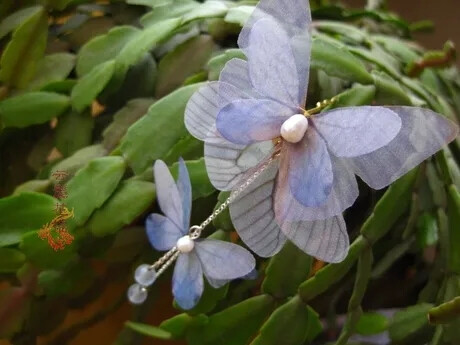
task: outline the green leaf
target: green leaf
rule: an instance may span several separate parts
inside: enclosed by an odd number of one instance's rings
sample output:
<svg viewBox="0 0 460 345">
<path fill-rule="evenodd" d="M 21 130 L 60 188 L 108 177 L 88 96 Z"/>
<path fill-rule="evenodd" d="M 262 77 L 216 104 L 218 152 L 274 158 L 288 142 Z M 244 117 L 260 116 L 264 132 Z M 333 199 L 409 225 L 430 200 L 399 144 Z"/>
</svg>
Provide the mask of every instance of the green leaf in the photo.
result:
<svg viewBox="0 0 460 345">
<path fill-rule="evenodd" d="M 370 312 L 366 313 L 363 313 L 357 323 L 355 328 L 356 332 L 362 335 L 372 335 L 381 333 L 387 330 L 389 324 L 389 320 L 383 315 L 379 313 L 375 312 Z"/>
<path fill-rule="evenodd" d="M 66 266 L 68 263 L 77 258 L 77 254 L 75 252 L 75 242 L 67 246 L 62 250 L 57 251 L 53 250 L 46 240 L 40 239 L 36 231 L 27 233 L 23 236 L 19 248 L 26 256 L 28 261 L 29 261 L 40 268 L 45 269 L 60 269 Z"/>
<path fill-rule="evenodd" d="M 373 35 L 372 38 L 377 42 L 383 46 L 385 50 L 392 54 L 403 61 L 406 64 L 410 63 L 410 62 L 419 58 L 419 54 L 412 48 L 410 46 L 410 42 L 399 39 L 395 37 L 383 35 Z"/>
<path fill-rule="evenodd" d="M 358 47 L 349 47 L 349 51 L 355 55 L 374 64 L 388 74 L 393 78 L 398 79 L 402 76 L 398 69 L 399 65 L 398 61 L 396 60 L 390 55 L 377 45 L 373 45 L 371 50 L 366 48 Z"/>
<path fill-rule="evenodd" d="M 7 17 L 2 19 L 0 22 L 0 40 L 7 35 L 16 28 L 23 23 L 28 20 L 31 16 L 35 15 L 42 10 L 42 6 L 33 6 L 31 7 L 27 7 L 19 10 L 13 13 Z"/>
<path fill-rule="evenodd" d="M 234 58 L 246 59 L 244 53 L 239 49 L 230 49 L 225 51 L 225 53 L 218 55 L 214 57 L 208 62 L 207 67 L 209 71 L 209 75 L 208 76 L 209 80 L 218 80 L 221 72 L 225 65 L 228 61 Z"/>
<path fill-rule="evenodd" d="M 121 85 L 129 68 L 137 63 L 144 55 L 146 53 L 152 49 L 160 42 L 171 35 L 180 25 L 180 18 L 175 18 L 162 21 L 143 30 L 133 35 L 123 48 L 119 52 L 116 56 L 115 61 L 115 73 L 114 77 L 115 79 L 112 83 L 116 86 Z"/>
<path fill-rule="evenodd" d="M 160 158 L 167 153 L 175 144 L 179 140 L 187 134 L 183 120 L 183 116 L 186 104 L 191 96 L 202 84 L 194 84 L 179 89 L 153 104 L 146 115 L 131 126 L 122 140 L 120 148 L 124 156 L 136 174 L 140 174 L 152 164 L 154 160 Z"/>
<path fill-rule="evenodd" d="M 63 160 L 58 163 L 53 167 L 49 176 L 50 180 L 52 180 L 54 184 L 56 181 L 53 175 L 55 172 L 62 171 L 66 172 L 69 176 L 69 177 L 77 172 L 81 168 L 86 165 L 89 161 L 102 156 L 106 154 L 106 150 L 100 145 L 92 145 L 84 148 L 76 152 L 71 156 Z"/>
<path fill-rule="evenodd" d="M 364 86 L 359 84 L 356 84 L 351 88 L 341 93 L 336 96 L 336 100 L 329 109 L 338 108 L 348 106 L 355 106 L 366 105 L 371 104 L 374 99 L 375 94 L 376 90 L 375 86 L 371 85 Z"/>
<path fill-rule="evenodd" d="M 239 303 L 209 317 L 208 322 L 203 325 L 191 328 L 187 334 L 187 340 L 190 345 L 214 345 L 219 344 L 234 345 L 247 344 L 249 340 L 262 324 L 273 309 L 275 301 L 270 295 L 261 295 L 244 300 Z"/>
<path fill-rule="evenodd" d="M 0 199 L 0 229 L 0 246 L 5 246 L 15 244 L 19 242 L 23 234 L 30 231 L 39 230 L 41 227 L 54 218 L 55 214 L 54 210 L 57 200 L 49 195 L 29 192 L 25 192 L 18 195 L 8 197 Z"/>
<path fill-rule="evenodd" d="M 46 122 L 62 114 L 69 107 L 69 97 L 55 93 L 47 92 L 30 92 L 6 99 L 0 102 L 0 119 L 5 127 L 25 127 Z"/>
<path fill-rule="evenodd" d="M 113 234 L 124 226 L 129 224 L 145 211 L 152 203 L 155 197 L 155 188 L 153 184 L 149 182 L 131 180 L 122 182 L 112 196 L 105 202 L 103 206 L 94 212 L 87 225 L 88 229 L 96 236 L 105 236 Z"/>
<path fill-rule="evenodd" d="M 65 295 L 72 297 L 79 296 L 89 289 L 97 276 L 90 265 L 80 260 L 77 264 L 71 265 L 62 270 L 46 270 L 39 273 L 38 279 L 38 283 L 48 297 L 55 297 Z"/>
<path fill-rule="evenodd" d="M 144 27 L 148 27 L 158 23 L 159 22 L 167 19 L 180 17 L 201 5 L 195 1 L 191 0 L 165 0 L 158 4 L 154 4 L 154 10 L 148 13 L 141 18 L 140 22 Z M 152 0 L 145 0 L 149 2 L 152 2 Z"/>
<path fill-rule="evenodd" d="M 162 322 L 159 327 L 172 334 L 173 339 L 178 339 L 183 337 L 192 318 L 192 317 L 185 313 L 175 316 Z"/>
<path fill-rule="evenodd" d="M 33 77 L 36 71 L 37 64 L 41 59 L 45 51 L 48 32 L 48 20 L 46 12 L 44 8 L 40 8 L 17 27 L 13 34 L 13 36 L 3 52 L 0 62 L 0 80 L 6 84 L 13 87 L 24 88 Z"/>
<path fill-rule="evenodd" d="M 332 21 L 321 20 L 315 22 L 315 28 L 320 31 L 331 34 L 337 34 L 341 36 L 345 41 L 351 41 L 354 43 L 361 44 L 368 40 L 368 36 L 363 28 L 358 28 L 355 26 L 349 24 Z"/>
<path fill-rule="evenodd" d="M 226 22 L 231 23 L 238 24 L 243 27 L 253 12 L 255 7 L 253 6 L 241 5 L 243 6 L 238 6 L 230 8 L 227 13 L 227 14 L 224 18 Z"/>
<path fill-rule="evenodd" d="M 25 255 L 20 251 L 15 249 L 7 248 L 0 248 L 0 273 L 9 273 L 16 272 L 25 262 Z"/>
<path fill-rule="evenodd" d="M 184 15 L 182 20 L 182 24 L 186 24 L 192 21 L 200 19 L 211 18 L 216 18 L 223 17 L 227 14 L 228 9 L 227 5 L 223 2 L 214 0 L 208 0 L 200 5 L 200 6 L 188 12 Z"/>
<path fill-rule="evenodd" d="M 69 219 L 68 223 L 74 225 L 80 226 L 84 224 L 95 210 L 101 206 L 110 196 L 116 188 L 124 173 L 125 169 L 125 164 L 123 158 L 119 157 L 101 157 L 93 160 L 86 166 L 75 174 L 75 175 L 67 184 L 68 197 L 64 200 L 67 207 L 74 210 L 74 218 Z"/>
<path fill-rule="evenodd" d="M 283 298 L 295 295 L 299 286 L 309 275 L 312 262 L 312 257 L 306 254 L 295 246 L 292 242 L 286 242 L 282 250 L 271 259 L 265 271 L 266 276 L 262 286 L 262 291 L 278 298 Z M 290 266 L 289 270 L 285 269 Z"/>
<path fill-rule="evenodd" d="M 327 73 L 328 75 L 363 84 L 369 84 L 373 83 L 373 78 L 367 71 L 361 62 L 350 53 L 346 48 L 331 44 L 319 38 L 314 38 L 312 44 L 311 67 L 315 69 L 320 69 Z"/>
<path fill-rule="evenodd" d="M 172 164 L 178 161 L 181 156 L 185 160 L 195 160 L 201 158 L 203 155 L 204 148 L 203 142 L 197 139 L 190 135 L 187 136 L 179 140 L 164 157 L 164 161 L 168 164 Z"/>
<path fill-rule="evenodd" d="M 201 70 L 211 56 L 215 45 L 211 37 L 207 35 L 200 35 L 190 39 L 179 45 L 173 50 L 163 57 L 158 66 L 158 77 L 156 87 L 155 96 L 159 98 L 169 93 L 184 83 L 187 77 Z"/>
<path fill-rule="evenodd" d="M 297 295 L 291 299 L 280 307 L 276 309 L 262 327 L 259 334 L 250 345 L 294 345 L 303 344 L 308 339 L 312 339 L 321 332 L 322 328 L 318 315 L 315 311 L 303 303 Z"/>
<path fill-rule="evenodd" d="M 227 206 L 227 208 L 214 218 L 213 223 L 214 227 L 218 229 L 221 229 L 225 231 L 233 231 L 235 230 L 230 216 L 229 208 Z M 218 202 L 215 207 L 214 211 L 218 209 L 227 199 L 230 195 L 230 192 L 224 191 L 219 193 L 218 198 Z"/>
<path fill-rule="evenodd" d="M 428 326 L 428 320 L 427 315 L 429 311 L 433 306 L 432 304 L 422 303 L 401 310 L 397 312 L 391 320 L 388 328 L 390 337 L 394 341 L 399 342 L 403 341 L 407 338 L 415 333 L 424 327 Z"/>
<path fill-rule="evenodd" d="M 373 71 L 372 74 L 377 89 L 376 94 L 376 100 L 379 104 L 388 105 L 412 105 L 412 102 L 406 91 L 400 86 L 400 84 L 384 72 L 377 71 Z"/>
<path fill-rule="evenodd" d="M 91 144 L 94 125 L 94 119 L 89 112 L 78 113 L 70 112 L 63 116 L 61 116 L 58 122 L 58 126 L 56 127 L 55 142 L 56 147 L 65 157 L 69 156 L 78 150 Z"/>
<path fill-rule="evenodd" d="M 113 116 L 113 121 L 103 132 L 103 145 L 108 150 L 112 150 L 119 142 L 125 134 L 129 127 L 139 119 L 146 114 L 153 101 L 152 99 L 145 99 L 141 98 L 139 99 L 134 99 L 130 101 Z"/>
<path fill-rule="evenodd" d="M 195 307 L 190 310 L 186 310 L 189 315 L 193 315 L 206 314 L 212 311 L 216 307 L 217 303 L 226 297 L 228 291 L 229 285 L 227 284 L 217 289 L 210 286 L 208 282 L 205 279 L 205 284 L 203 293 L 198 303 Z M 177 306 L 178 310 L 181 308 Z"/>
<path fill-rule="evenodd" d="M 48 180 L 30 180 L 16 187 L 13 193 L 13 195 L 17 195 L 26 192 L 33 192 L 46 193 L 51 184 L 52 183 Z"/>
<path fill-rule="evenodd" d="M 192 195 L 194 200 L 198 198 L 209 196 L 215 192 L 215 189 L 211 183 L 208 177 L 204 158 L 193 161 L 186 161 L 186 166 L 189 173 L 190 178 L 192 186 Z M 178 164 L 176 161 L 171 167 L 171 173 L 176 179 L 178 175 Z"/>
<path fill-rule="evenodd" d="M 435 245 L 438 241 L 438 229 L 437 220 L 435 216 L 428 212 L 424 212 L 418 220 L 417 229 L 417 243 L 419 247 L 423 249 L 429 246 Z"/>
<path fill-rule="evenodd" d="M 33 78 L 30 82 L 27 87 L 30 90 L 37 90 L 42 88 L 51 83 L 62 81 L 67 77 L 74 68 L 76 59 L 75 55 L 68 53 L 57 53 L 55 54 L 47 55 L 38 63 L 37 70 Z"/>
<path fill-rule="evenodd" d="M 448 189 L 448 209 L 449 231 L 449 242 L 450 246 L 449 251 L 449 266 L 450 270 L 460 275 L 460 248 L 459 250 L 460 242 L 460 194 L 457 188 L 452 184 Z"/>
<path fill-rule="evenodd" d="M 144 324 L 129 321 L 125 323 L 125 326 L 141 334 L 155 338 L 159 339 L 168 340 L 172 339 L 172 334 L 160 328 Z"/>
<path fill-rule="evenodd" d="M 115 68 L 115 60 L 110 60 L 97 66 L 79 80 L 73 89 L 71 95 L 71 99 L 72 105 L 77 111 L 81 111 L 90 105 L 103 90 L 113 76 Z"/>
<path fill-rule="evenodd" d="M 95 37 L 83 46 L 80 50 L 77 57 L 76 71 L 78 76 L 81 77 L 89 73 L 95 67 L 114 58 L 120 51 L 133 37 L 139 33 L 139 30 L 131 26 L 119 26 L 112 29 L 106 34 Z"/>
</svg>

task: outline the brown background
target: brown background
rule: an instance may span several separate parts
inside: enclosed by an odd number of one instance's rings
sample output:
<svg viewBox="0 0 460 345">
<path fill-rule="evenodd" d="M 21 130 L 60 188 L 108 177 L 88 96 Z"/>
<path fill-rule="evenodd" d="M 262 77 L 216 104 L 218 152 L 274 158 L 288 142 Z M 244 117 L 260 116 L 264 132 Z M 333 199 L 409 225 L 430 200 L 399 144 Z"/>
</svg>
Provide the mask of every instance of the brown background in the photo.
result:
<svg viewBox="0 0 460 345">
<path fill-rule="evenodd" d="M 388 5 L 392 11 L 397 13 L 410 22 L 418 21 L 428 19 L 434 22 L 435 26 L 435 33 L 429 33 L 417 34 L 416 39 L 420 41 L 425 47 L 433 49 L 441 49 L 445 41 L 452 40 L 458 49 L 460 46 L 460 0 L 387 0 Z M 364 7 L 366 0 L 343 0 L 344 3 L 348 4 L 352 7 Z M 459 58 L 456 63 L 460 66 Z"/>
</svg>

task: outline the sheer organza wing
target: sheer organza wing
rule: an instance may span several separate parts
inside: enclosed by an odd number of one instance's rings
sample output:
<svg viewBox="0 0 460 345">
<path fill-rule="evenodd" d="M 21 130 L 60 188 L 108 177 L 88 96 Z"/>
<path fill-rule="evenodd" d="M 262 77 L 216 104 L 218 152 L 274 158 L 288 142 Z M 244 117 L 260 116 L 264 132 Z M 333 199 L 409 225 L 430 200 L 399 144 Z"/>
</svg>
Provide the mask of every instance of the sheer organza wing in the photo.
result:
<svg viewBox="0 0 460 345">
<path fill-rule="evenodd" d="M 183 236 L 187 233 L 186 228 L 188 227 L 180 228 L 173 222 L 168 218 L 162 215 L 158 214 L 150 214 L 147 218 L 145 223 L 146 227 L 146 233 L 149 240 L 152 246 L 156 249 L 162 251 L 166 251 L 170 249 L 176 245 L 178 239 Z"/>
<path fill-rule="evenodd" d="M 405 174 L 453 140 L 458 134 L 458 126 L 451 121 L 440 115 L 428 109 L 411 107 L 389 107 L 387 108 L 399 115 L 401 122 L 401 129 L 395 138 L 387 145 L 373 152 L 360 156 L 348 159 L 347 160 L 354 171 L 361 178 L 370 186 L 375 189 L 380 189 L 387 186 Z"/>
<path fill-rule="evenodd" d="M 197 255 L 201 262 L 205 276 L 212 280 L 229 280 L 242 277 L 250 273 L 255 268 L 255 260 L 252 254 L 241 246 L 228 242 L 210 239 L 203 239 L 205 240 L 196 241 L 195 246 Z"/>
<path fill-rule="evenodd" d="M 238 83 L 236 86 L 223 82 L 209 82 L 194 93 L 188 102 L 185 110 L 184 121 L 187 130 L 195 137 L 203 141 L 206 141 L 208 135 L 216 125 L 216 118 L 221 108 L 234 100 L 251 98 L 253 96 L 247 93 Z"/>
<path fill-rule="evenodd" d="M 271 140 L 279 136 L 281 126 L 288 116 L 293 114 L 292 108 L 278 102 L 266 99 L 239 99 L 228 104 L 220 110 L 216 120 L 217 129 L 222 136 L 233 143 L 247 145 L 260 141 Z"/>
<path fill-rule="evenodd" d="M 254 88 L 251 82 L 249 75 L 249 69 L 247 61 L 237 58 L 233 58 L 225 64 L 223 69 L 220 74 L 219 81 L 225 84 L 231 85 L 235 87 L 239 90 L 245 93 L 248 97 L 253 98 L 263 98 Z M 223 101 L 224 103 L 220 103 L 221 108 L 226 105 L 224 99 Z"/>
<path fill-rule="evenodd" d="M 306 253 L 322 261 L 334 263 L 341 262 L 347 256 L 349 245 L 349 240 L 345 222 L 342 215 L 338 215 L 324 220 L 291 222 L 287 221 L 280 223 L 283 232 L 289 240 Z"/>
<path fill-rule="evenodd" d="M 274 20 L 269 17 L 258 20 L 253 26 L 249 38 L 248 45 L 245 49 L 248 59 L 249 72 L 251 83 L 258 92 L 268 98 L 277 100 L 291 106 L 299 106 L 303 95 L 299 95 L 299 78 L 292 49 L 289 42 L 289 38 L 283 28 Z"/>
<path fill-rule="evenodd" d="M 286 240 L 275 220 L 273 205 L 273 196 L 275 181 L 278 169 L 278 163 L 273 161 L 270 166 L 231 203 L 229 207 L 231 218 L 234 226 L 243 242 L 253 251 L 261 257 L 271 257 L 280 251 Z M 250 177 L 251 171 L 249 171 L 246 177 Z"/>
<path fill-rule="evenodd" d="M 179 173 L 177 183 L 177 187 L 180 197 L 182 201 L 183 217 L 183 229 L 188 229 L 190 225 L 190 220 L 192 200 L 192 192 L 190 179 L 188 171 L 184 161 L 181 157 L 179 160 Z"/>
<path fill-rule="evenodd" d="M 186 310 L 191 309 L 197 304 L 203 292 L 204 287 L 203 272 L 200 260 L 194 251 L 186 254 L 184 253 L 180 254 L 176 262 L 176 263 L 173 275 L 173 294 L 177 302 L 181 308 Z"/>
<path fill-rule="evenodd" d="M 157 160 L 154 165 L 154 175 L 157 198 L 160 207 L 162 211 L 166 216 L 172 222 L 180 229 L 185 230 L 183 225 L 184 223 L 184 216 L 183 203 L 175 182 L 166 164 L 162 160 Z"/>
<path fill-rule="evenodd" d="M 288 36 L 296 67 L 299 82 L 298 86 L 299 90 L 298 93 L 302 98 L 299 104 L 304 104 L 307 91 L 310 63 L 311 37 L 311 17 L 309 0 L 261 0 L 249 19 L 244 26 L 238 39 L 238 43 L 250 60 L 252 57 L 247 49 L 250 43 L 250 35 L 255 24 L 262 18 L 270 18 L 275 21 L 284 31 Z"/>
<path fill-rule="evenodd" d="M 357 182 L 353 171 L 343 159 L 331 156 L 333 177 L 333 182 L 332 189 L 325 203 L 318 207 L 307 207 L 298 202 L 291 191 L 288 178 L 289 174 L 289 156 L 286 154 L 287 148 L 283 148 L 281 154 L 279 171 L 274 194 L 274 208 L 277 221 L 281 224 L 286 222 L 323 220 L 340 214 L 354 203 L 359 193 Z"/>
<path fill-rule="evenodd" d="M 270 141 L 248 145 L 234 144 L 224 138 L 214 129 L 213 135 L 209 135 L 205 143 L 205 160 L 207 172 L 211 182 L 217 190 L 229 191 L 241 181 L 247 171 L 260 163 L 274 147 Z"/>
<path fill-rule="evenodd" d="M 396 136 L 401 128 L 401 119 L 396 113 L 389 109 L 377 106 L 362 106 L 360 107 L 347 107 L 337 109 L 317 115 L 312 120 L 317 130 L 325 140 L 331 153 L 339 157 L 354 157 L 366 154 L 374 151 L 390 143 Z"/>
<path fill-rule="evenodd" d="M 298 202 L 305 206 L 312 207 L 318 207 L 323 205 L 327 200 L 332 190 L 333 178 L 332 164 L 326 144 L 314 128 L 310 128 L 307 132 L 303 140 L 295 144 L 285 142 L 283 146 L 288 147 L 284 154 L 289 158 L 287 170 L 288 172 L 289 185 L 292 193 Z"/>
</svg>

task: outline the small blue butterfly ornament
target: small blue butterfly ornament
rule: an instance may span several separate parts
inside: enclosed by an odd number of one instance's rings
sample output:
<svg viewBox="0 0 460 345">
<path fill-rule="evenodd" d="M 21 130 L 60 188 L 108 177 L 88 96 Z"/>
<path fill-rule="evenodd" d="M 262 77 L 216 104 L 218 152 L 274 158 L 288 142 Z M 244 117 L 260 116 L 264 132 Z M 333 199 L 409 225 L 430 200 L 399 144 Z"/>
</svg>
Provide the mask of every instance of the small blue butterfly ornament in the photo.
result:
<svg viewBox="0 0 460 345">
<path fill-rule="evenodd" d="M 191 185 L 188 172 L 184 161 L 179 159 L 179 176 L 176 184 L 166 165 L 163 161 L 156 161 L 154 165 L 154 174 L 158 203 L 164 215 L 153 213 L 147 218 L 146 225 L 147 235 L 152 246 L 158 251 L 168 251 L 162 258 L 152 265 L 144 264 L 139 266 L 135 272 L 136 283 L 128 289 L 128 298 L 132 304 L 141 304 L 147 299 L 147 288 L 152 285 L 161 273 L 177 259 L 173 275 L 173 294 L 179 306 L 187 310 L 195 307 L 203 292 L 204 285 L 203 274 L 212 287 L 217 288 L 222 286 L 232 279 L 244 277 L 253 273 L 255 266 L 255 259 L 249 251 L 235 244 L 223 241 L 211 239 L 199 239 L 201 232 L 202 226 L 190 227 L 190 218 L 192 198 Z"/>
<path fill-rule="evenodd" d="M 190 134 L 205 142 L 205 160 L 210 180 L 217 189 L 235 192 L 243 185 L 247 187 L 229 205 L 232 221 L 242 240 L 258 255 L 268 257 L 277 253 L 288 239 L 305 252 L 326 262 L 341 262 L 347 254 L 350 244 L 342 212 L 353 204 L 358 196 L 357 176 L 374 189 L 384 188 L 405 174 L 453 140 L 458 135 L 458 127 L 451 121 L 428 109 L 413 107 L 391 107 L 373 106 L 345 107 L 319 113 L 321 106 L 309 111 L 305 110 L 309 75 L 312 25 L 309 5 L 306 0 L 261 0 L 242 30 L 237 43 L 248 59 L 232 59 L 225 66 L 218 81 L 209 83 L 194 94 L 188 103 L 185 114 L 185 124 Z M 259 176 L 249 186 L 246 182 L 255 175 Z"/>
</svg>

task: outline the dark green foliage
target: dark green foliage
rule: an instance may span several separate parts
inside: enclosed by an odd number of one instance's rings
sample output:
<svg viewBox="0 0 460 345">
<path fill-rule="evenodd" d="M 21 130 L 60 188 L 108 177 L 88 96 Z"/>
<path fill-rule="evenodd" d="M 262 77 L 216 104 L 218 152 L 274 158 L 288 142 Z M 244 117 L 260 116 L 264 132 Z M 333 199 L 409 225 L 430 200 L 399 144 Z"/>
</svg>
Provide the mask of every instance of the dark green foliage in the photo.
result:
<svg viewBox="0 0 460 345">
<path fill-rule="evenodd" d="M 65 345 L 76 335 L 109 316 L 125 299 L 124 294 L 111 305 L 64 331 L 61 327 L 69 309 L 85 307 L 107 292 L 113 281 L 132 282 L 132 270 L 141 262 L 150 262 L 160 255 L 149 246 L 143 228 L 146 215 L 157 207 L 151 163 L 163 158 L 176 178 L 178 157 L 185 158 L 193 189 L 193 221 L 201 221 L 226 200 L 228 192 L 217 193 L 207 177 L 202 143 L 188 134 L 183 121 L 185 107 L 191 95 L 207 80 L 217 80 L 227 60 L 246 57 L 236 46 L 236 36 L 252 11 L 256 1 L 124 0 L 98 2 L 89 0 L 0 1 L 0 280 L 0 336 L 11 340 L 12 344 L 34 344 L 38 336 L 60 329 L 49 344 Z M 114 345 L 140 345 L 143 335 L 168 341 L 177 339 L 192 345 L 257 345 L 354 344 L 353 334 L 374 335 L 387 332 L 394 344 L 459 345 L 460 245 L 460 198 L 459 139 L 380 193 L 362 185 L 357 203 L 345 213 L 352 246 L 348 255 L 342 263 L 323 265 L 288 242 L 279 254 L 270 259 L 258 258 L 256 280 L 237 280 L 215 291 L 207 283 L 202 299 L 194 309 L 165 320 L 158 325 L 145 324 L 149 305 L 166 297 L 153 290 L 148 305 L 136 310 Z M 374 104 L 426 106 L 452 119 L 460 119 L 460 78 L 452 62 L 456 52 L 450 42 L 435 52 L 426 51 L 411 40 L 411 32 L 426 27 L 425 23 L 410 24 L 383 9 L 350 10 L 338 4 L 311 0 L 314 23 L 308 107 L 314 107 L 317 101 L 337 96 L 333 107 Z M 75 213 L 65 226 L 75 240 L 64 249 L 56 252 L 37 232 L 56 217 L 55 206 L 60 201 Z M 230 215 L 225 210 L 204 233 L 225 240 L 237 241 Z M 67 196 L 61 200 L 53 196 L 60 184 L 65 184 Z M 379 310 L 397 307 L 396 313 L 384 315 Z M 106 276 L 101 277 L 95 265 L 103 266 Z M 69 175 L 60 178 L 55 174 L 63 171 Z"/>
</svg>

